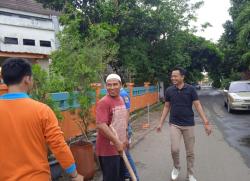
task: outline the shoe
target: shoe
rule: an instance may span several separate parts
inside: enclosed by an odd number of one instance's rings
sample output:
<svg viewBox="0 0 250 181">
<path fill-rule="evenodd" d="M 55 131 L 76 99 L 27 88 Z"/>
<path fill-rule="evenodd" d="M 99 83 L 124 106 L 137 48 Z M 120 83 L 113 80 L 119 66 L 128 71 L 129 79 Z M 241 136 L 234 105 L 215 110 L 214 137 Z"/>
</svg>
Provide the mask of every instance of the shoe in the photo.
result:
<svg viewBox="0 0 250 181">
<path fill-rule="evenodd" d="M 178 178 L 180 171 L 180 170 L 174 167 L 171 173 L 171 178 L 172 180 L 176 180 Z"/>
<path fill-rule="evenodd" d="M 197 180 L 193 175 L 189 175 L 188 177 L 189 181 L 197 181 Z"/>
</svg>

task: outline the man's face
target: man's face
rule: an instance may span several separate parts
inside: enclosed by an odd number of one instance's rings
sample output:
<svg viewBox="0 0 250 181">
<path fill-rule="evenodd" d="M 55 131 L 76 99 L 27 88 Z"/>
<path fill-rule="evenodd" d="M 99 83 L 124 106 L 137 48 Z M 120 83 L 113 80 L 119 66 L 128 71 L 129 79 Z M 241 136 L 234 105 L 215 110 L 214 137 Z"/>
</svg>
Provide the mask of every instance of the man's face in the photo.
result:
<svg viewBox="0 0 250 181">
<path fill-rule="evenodd" d="M 108 92 L 110 96 L 115 97 L 119 96 L 121 87 L 121 85 L 120 81 L 119 81 L 115 79 L 111 79 L 107 81 L 106 86 Z"/>
<path fill-rule="evenodd" d="M 172 83 L 175 85 L 176 85 L 180 84 L 184 82 L 184 76 L 182 75 L 181 74 L 179 70 L 174 70 L 176 71 L 172 71 L 171 78 Z"/>
</svg>

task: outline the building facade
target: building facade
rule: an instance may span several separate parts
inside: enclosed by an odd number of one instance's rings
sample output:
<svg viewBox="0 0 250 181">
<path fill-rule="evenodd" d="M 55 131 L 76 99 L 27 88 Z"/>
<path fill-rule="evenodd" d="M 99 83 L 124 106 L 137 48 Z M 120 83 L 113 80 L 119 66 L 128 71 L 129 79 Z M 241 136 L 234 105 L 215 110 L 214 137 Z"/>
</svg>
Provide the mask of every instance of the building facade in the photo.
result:
<svg viewBox="0 0 250 181">
<path fill-rule="evenodd" d="M 12 57 L 20 57 L 28 59 L 32 63 L 37 63 L 41 65 L 44 69 L 48 68 L 50 60 L 49 59 L 49 55 L 59 46 L 57 40 L 56 35 L 60 28 L 58 18 L 59 13 L 55 11 L 44 9 L 41 4 L 38 3 L 33 0 L 0 0 L 0 66 L 5 58 Z"/>
</svg>

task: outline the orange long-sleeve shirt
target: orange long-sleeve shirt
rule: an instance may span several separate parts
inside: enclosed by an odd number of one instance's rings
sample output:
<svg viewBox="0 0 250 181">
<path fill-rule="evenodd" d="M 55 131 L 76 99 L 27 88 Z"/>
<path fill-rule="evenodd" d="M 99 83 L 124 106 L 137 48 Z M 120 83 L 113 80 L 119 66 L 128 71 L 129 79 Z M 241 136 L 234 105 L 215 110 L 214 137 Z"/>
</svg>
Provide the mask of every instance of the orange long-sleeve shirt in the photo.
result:
<svg viewBox="0 0 250 181">
<path fill-rule="evenodd" d="M 63 134 L 58 124 L 58 122 L 52 110 L 46 105 L 31 99 L 25 93 L 14 93 L 12 94 L 6 94 L 0 97 L 0 170 L 0 181 L 43 181 L 50 180 L 50 171 L 47 156 L 47 145 L 48 145 L 61 165 L 68 173 L 72 173 L 75 169 L 74 159 L 71 152 L 64 139 Z"/>
</svg>

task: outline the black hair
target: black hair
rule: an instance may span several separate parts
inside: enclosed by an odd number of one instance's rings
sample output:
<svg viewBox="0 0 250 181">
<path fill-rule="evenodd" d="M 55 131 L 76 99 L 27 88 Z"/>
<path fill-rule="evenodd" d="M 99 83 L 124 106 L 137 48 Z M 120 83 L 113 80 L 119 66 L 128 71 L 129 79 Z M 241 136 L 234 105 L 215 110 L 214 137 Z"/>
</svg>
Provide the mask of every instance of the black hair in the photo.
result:
<svg viewBox="0 0 250 181">
<path fill-rule="evenodd" d="M 19 84 L 22 80 L 24 76 L 31 76 L 32 74 L 32 69 L 30 63 L 26 60 L 22 58 L 7 58 L 2 65 L 2 70 L 1 72 L 3 80 L 6 85 L 12 85 Z"/>
<path fill-rule="evenodd" d="M 172 69 L 172 73 L 174 71 L 179 71 L 182 76 L 186 76 L 187 72 L 184 68 L 180 67 L 176 67 Z"/>
</svg>

